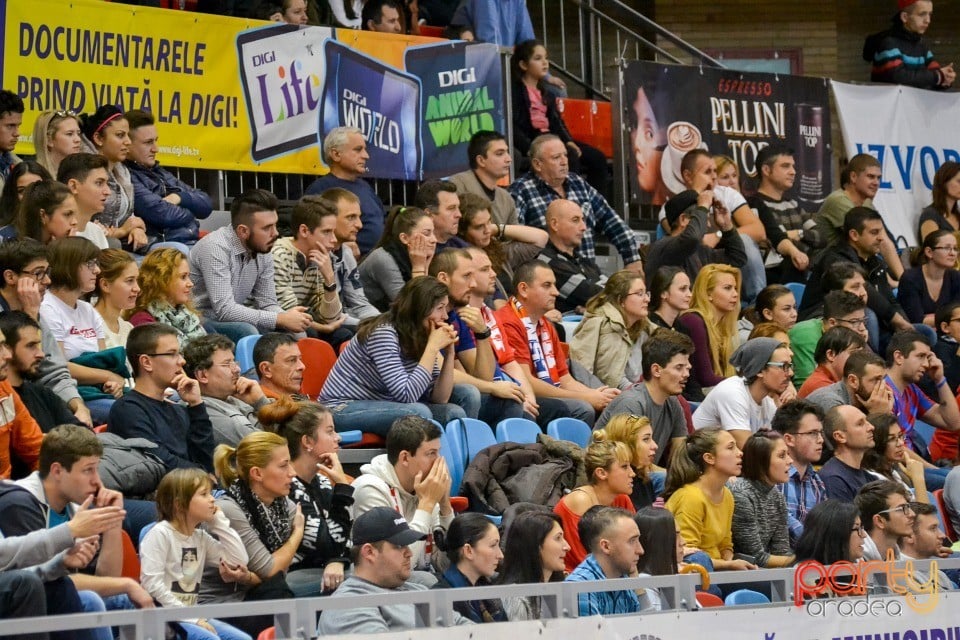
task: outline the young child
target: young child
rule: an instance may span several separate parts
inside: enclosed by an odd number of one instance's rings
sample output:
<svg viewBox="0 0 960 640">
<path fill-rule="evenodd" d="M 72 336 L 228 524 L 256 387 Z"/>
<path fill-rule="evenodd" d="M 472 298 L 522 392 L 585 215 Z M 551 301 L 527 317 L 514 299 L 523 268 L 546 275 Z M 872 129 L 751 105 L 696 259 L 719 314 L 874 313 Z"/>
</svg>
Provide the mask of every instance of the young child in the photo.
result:
<svg viewBox="0 0 960 640">
<path fill-rule="evenodd" d="M 218 566 L 224 582 L 244 582 L 249 574 L 246 566 L 248 555 L 240 537 L 231 527 L 228 520 L 216 506 L 211 492 L 212 486 L 209 477 L 200 469 L 175 469 L 162 479 L 155 494 L 160 521 L 148 531 L 141 543 L 141 584 L 161 607 L 179 607 L 196 605 L 204 566 Z M 188 640 L 251 640 L 250 636 L 227 624 L 214 619 L 200 619 L 179 622 Z M 197 528 L 204 522 L 207 529 Z"/>
</svg>

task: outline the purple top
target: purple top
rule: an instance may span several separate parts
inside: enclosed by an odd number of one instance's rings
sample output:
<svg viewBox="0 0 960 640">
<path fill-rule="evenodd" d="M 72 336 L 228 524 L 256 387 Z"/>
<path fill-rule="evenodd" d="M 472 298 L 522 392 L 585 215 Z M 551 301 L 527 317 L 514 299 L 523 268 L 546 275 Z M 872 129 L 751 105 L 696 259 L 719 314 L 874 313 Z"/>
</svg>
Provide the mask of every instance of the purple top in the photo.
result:
<svg viewBox="0 0 960 640">
<path fill-rule="evenodd" d="M 684 332 L 688 334 L 694 343 L 695 350 L 691 358 L 692 369 L 691 374 L 702 387 L 712 387 L 723 381 L 726 377 L 715 375 L 711 359 L 710 342 L 703 317 L 698 313 L 686 313 L 678 317 L 677 322 L 684 328 Z"/>
</svg>

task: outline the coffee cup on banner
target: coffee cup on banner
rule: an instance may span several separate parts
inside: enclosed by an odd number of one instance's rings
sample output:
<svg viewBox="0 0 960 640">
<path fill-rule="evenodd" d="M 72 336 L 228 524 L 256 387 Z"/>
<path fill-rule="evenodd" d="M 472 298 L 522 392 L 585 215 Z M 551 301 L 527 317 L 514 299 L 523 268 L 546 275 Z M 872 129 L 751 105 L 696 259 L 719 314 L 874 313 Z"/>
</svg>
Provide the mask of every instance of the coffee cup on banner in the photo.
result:
<svg viewBox="0 0 960 640">
<path fill-rule="evenodd" d="M 664 183 L 671 193 L 676 194 L 687 189 L 682 180 L 681 164 L 685 155 L 695 149 L 707 149 L 699 129 L 696 125 L 685 121 L 675 121 L 667 127 L 667 144 L 661 159 L 661 173 Z"/>
</svg>

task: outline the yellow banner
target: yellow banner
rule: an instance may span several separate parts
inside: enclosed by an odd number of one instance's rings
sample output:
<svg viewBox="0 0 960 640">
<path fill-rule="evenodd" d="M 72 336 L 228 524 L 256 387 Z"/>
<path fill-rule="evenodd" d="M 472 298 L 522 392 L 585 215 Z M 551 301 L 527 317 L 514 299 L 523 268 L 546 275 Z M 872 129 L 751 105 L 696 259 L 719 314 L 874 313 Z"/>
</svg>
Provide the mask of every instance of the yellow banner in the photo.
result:
<svg viewBox="0 0 960 640">
<path fill-rule="evenodd" d="M 196 13 L 139 7 L 96 0 L 0 0 L 4 8 L 3 85 L 23 98 L 26 109 L 17 154 L 34 154 L 33 124 L 39 114 L 52 109 L 91 114 L 101 104 L 114 104 L 125 110 L 142 109 L 155 115 L 160 136 L 160 162 L 166 165 L 194 168 L 324 174 L 316 144 L 256 163 L 251 156 L 252 130 L 242 88 L 237 37 L 242 31 L 265 26 L 263 22 Z M 436 41 L 431 38 L 401 37 L 344 31 L 340 34 L 346 42 L 392 65 L 401 65 L 405 47 Z M 330 28 L 312 27 L 301 31 L 303 37 L 318 42 L 335 35 Z"/>
</svg>

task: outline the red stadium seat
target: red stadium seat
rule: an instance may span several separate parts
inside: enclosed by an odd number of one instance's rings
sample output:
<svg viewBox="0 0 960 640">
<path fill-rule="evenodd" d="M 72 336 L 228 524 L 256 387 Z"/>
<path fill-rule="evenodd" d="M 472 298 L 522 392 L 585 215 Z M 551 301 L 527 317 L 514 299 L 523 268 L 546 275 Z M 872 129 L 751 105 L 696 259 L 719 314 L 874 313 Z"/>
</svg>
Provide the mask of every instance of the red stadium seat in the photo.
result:
<svg viewBox="0 0 960 640">
<path fill-rule="evenodd" d="M 139 582 L 141 567 L 139 557 L 130 537 L 125 530 L 121 530 L 122 548 L 122 562 L 121 575 Z"/>
<path fill-rule="evenodd" d="M 301 389 L 302 394 L 315 399 L 319 394 L 332 368 L 336 362 L 337 356 L 330 344 L 319 339 L 307 337 L 299 340 L 298 344 L 305 367 Z"/>
<path fill-rule="evenodd" d="M 948 539 L 952 542 L 957 541 L 957 535 L 953 525 L 943 497 L 943 489 L 938 489 L 932 493 L 936 500 L 936 507 L 939 509 L 944 528 L 944 531 Z"/>
<path fill-rule="evenodd" d="M 611 103 L 580 99 L 562 98 L 557 101 L 557 106 L 565 123 L 571 134 L 575 139 L 589 144 L 600 150 L 608 159 L 613 157 L 613 133 Z"/>
<path fill-rule="evenodd" d="M 439 38 L 445 38 L 444 33 L 444 27 L 425 25 L 419 25 L 420 34 L 421 36 Z"/>
</svg>

